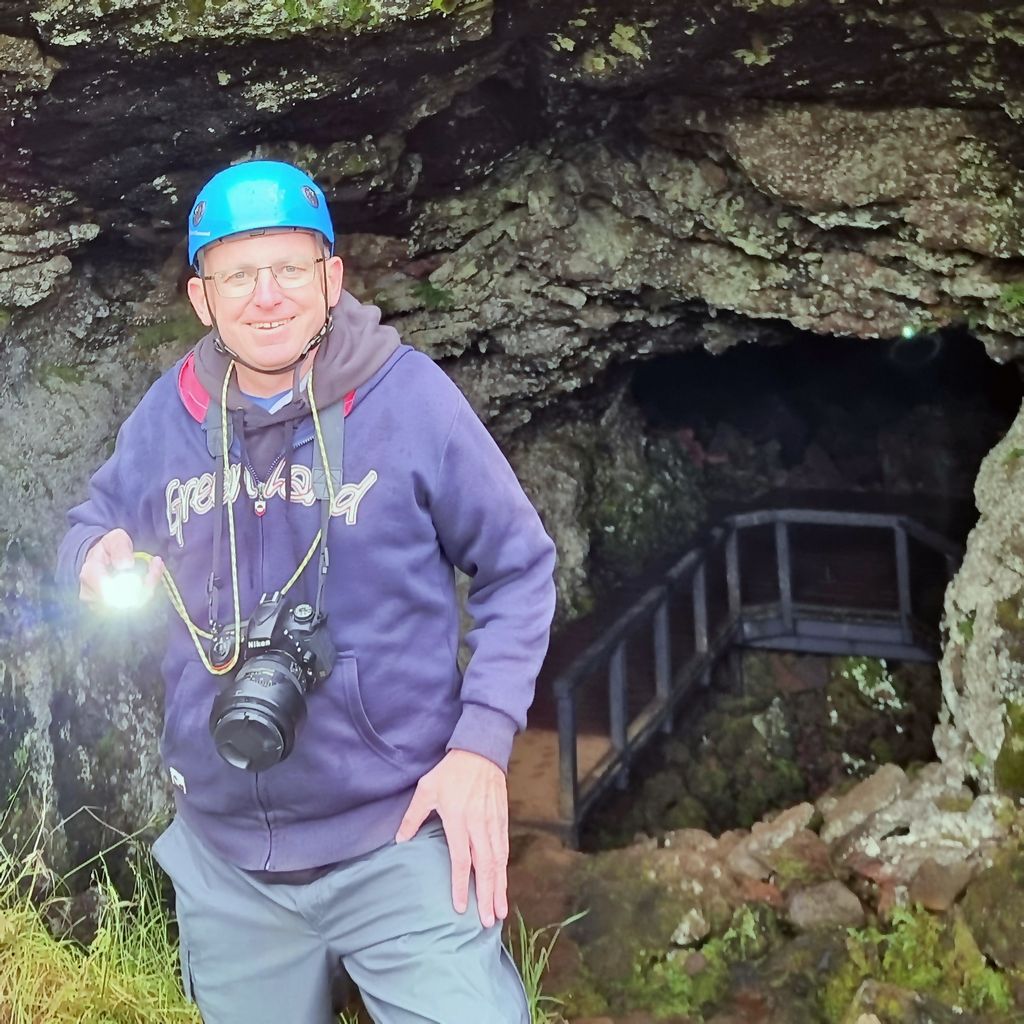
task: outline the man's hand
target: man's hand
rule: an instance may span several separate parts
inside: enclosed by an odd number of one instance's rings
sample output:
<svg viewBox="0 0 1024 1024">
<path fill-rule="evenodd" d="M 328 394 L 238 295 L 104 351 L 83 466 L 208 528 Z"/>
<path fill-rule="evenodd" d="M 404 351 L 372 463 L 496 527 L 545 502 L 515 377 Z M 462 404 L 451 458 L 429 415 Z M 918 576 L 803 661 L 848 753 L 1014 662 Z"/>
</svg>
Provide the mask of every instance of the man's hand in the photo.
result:
<svg viewBox="0 0 1024 1024">
<path fill-rule="evenodd" d="M 438 765 L 421 778 L 396 836 L 396 842 L 403 842 L 412 838 L 432 811 L 437 811 L 444 827 L 452 863 L 452 901 L 457 912 L 464 913 L 467 907 L 470 870 L 474 870 L 479 913 L 482 924 L 487 928 L 507 916 L 507 865 L 509 853 L 507 789 L 505 775 L 497 765 L 483 756 L 467 751 L 454 749 L 449 751 Z"/>
<path fill-rule="evenodd" d="M 89 549 L 80 572 L 80 599 L 87 604 L 99 603 L 102 598 L 101 591 L 103 580 L 119 570 L 131 569 L 134 563 L 134 547 L 130 536 L 122 529 L 114 529 L 103 536 Z M 156 587 L 164 567 L 161 558 L 155 557 L 149 564 L 143 584 L 147 594 Z"/>
</svg>

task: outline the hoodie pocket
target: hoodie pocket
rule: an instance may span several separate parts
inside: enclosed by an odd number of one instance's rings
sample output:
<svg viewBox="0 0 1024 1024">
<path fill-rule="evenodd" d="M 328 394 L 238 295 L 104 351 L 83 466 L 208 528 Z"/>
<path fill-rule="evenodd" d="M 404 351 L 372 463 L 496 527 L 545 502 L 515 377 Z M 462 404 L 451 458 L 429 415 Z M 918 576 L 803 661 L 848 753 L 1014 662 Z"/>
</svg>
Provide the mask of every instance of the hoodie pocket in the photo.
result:
<svg viewBox="0 0 1024 1024">
<path fill-rule="evenodd" d="M 387 742 L 374 728 L 367 715 L 360 691 L 356 656 L 348 655 L 339 657 L 339 671 L 342 689 L 349 714 L 357 731 L 367 746 L 384 759 L 399 767 L 404 767 L 408 761 L 399 750 Z"/>
</svg>

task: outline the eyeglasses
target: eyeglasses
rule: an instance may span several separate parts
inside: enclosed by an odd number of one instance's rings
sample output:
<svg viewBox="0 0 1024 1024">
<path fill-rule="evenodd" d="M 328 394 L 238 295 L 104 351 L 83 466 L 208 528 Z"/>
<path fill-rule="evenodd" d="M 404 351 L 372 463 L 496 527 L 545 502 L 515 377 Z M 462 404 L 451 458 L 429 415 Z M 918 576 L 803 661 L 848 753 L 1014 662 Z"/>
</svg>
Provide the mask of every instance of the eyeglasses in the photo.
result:
<svg viewBox="0 0 1024 1024">
<path fill-rule="evenodd" d="M 326 262 L 326 257 L 316 258 L 282 260 L 266 266 L 240 266 L 202 276 L 202 280 L 213 281 L 218 294 L 227 298 L 237 298 L 251 295 L 255 289 L 260 271 L 269 269 L 280 287 L 284 289 L 293 289 L 302 287 L 314 281 L 315 265 Z"/>
</svg>

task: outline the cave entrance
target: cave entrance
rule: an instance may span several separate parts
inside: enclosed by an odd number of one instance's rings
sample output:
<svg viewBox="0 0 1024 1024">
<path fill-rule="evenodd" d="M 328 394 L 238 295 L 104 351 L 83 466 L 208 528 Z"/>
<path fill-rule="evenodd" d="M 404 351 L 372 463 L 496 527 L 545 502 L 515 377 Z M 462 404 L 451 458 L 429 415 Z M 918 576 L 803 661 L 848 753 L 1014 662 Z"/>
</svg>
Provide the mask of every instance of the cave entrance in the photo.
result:
<svg viewBox="0 0 1024 1024">
<path fill-rule="evenodd" d="M 923 516 L 956 515 L 956 503 L 971 502 L 973 484 L 982 458 L 1005 433 L 1021 405 L 1022 389 L 1018 367 L 992 362 L 980 341 L 962 330 L 878 342 L 797 334 L 785 344 L 739 344 L 716 356 L 703 349 L 658 357 L 638 365 L 632 375 L 631 394 L 642 414 L 649 436 L 672 435 L 704 471 L 704 487 L 713 515 L 720 504 L 752 501 L 774 490 L 919 496 Z M 950 520 L 949 529 L 961 532 L 970 525 L 970 517 Z M 948 510 L 929 508 L 935 500 L 951 503 Z"/>
<path fill-rule="evenodd" d="M 947 333 L 880 343 L 798 336 L 786 345 L 735 346 L 719 356 L 701 350 L 660 356 L 634 368 L 628 390 L 650 442 L 675 444 L 700 476 L 710 522 L 731 509 L 771 506 L 888 508 L 912 515 L 943 534 L 962 540 L 974 519 L 971 491 L 980 461 L 1008 428 L 1021 400 L 1017 369 L 993 364 L 978 341 L 963 333 Z M 675 734 L 654 743 L 632 764 L 629 788 L 604 798 L 593 810 L 582 840 L 593 847 L 628 840 L 633 834 L 689 826 L 720 829 L 747 825 L 775 807 L 809 798 L 843 776 L 866 775 L 882 762 L 928 760 L 939 691 L 936 667 L 860 657 L 802 657 L 774 652 L 748 652 L 733 658 L 719 686 L 711 687 L 701 705 L 678 717 Z M 568 654 L 599 637 L 614 619 L 614 598 L 555 637 L 553 657 L 539 697 Z M 648 561 L 653 573 L 673 563 L 675 553 L 662 550 Z M 630 596 L 651 577 L 643 572 L 618 592 Z M 608 701 L 600 686 L 589 699 Z M 933 600 L 931 615 L 938 621 L 940 600 Z"/>
</svg>

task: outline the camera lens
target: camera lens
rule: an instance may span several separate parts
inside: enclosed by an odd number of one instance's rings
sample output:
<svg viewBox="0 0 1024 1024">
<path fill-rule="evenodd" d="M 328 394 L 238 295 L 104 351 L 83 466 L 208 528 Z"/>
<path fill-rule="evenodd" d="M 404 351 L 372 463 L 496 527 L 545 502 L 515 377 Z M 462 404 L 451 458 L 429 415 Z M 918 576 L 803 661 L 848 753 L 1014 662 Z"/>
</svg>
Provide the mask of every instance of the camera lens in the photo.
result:
<svg viewBox="0 0 1024 1024">
<path fill-rule="evenodd" d="M 301 668 L 287 652 L 269 651 L 245 662 L 231 685 L 222 690 L 215 699 L 210 719 L 210 728 L 220 756 L 233 766 L 254 772 L 263 771 L 287 757 L 293 747 L 296 734 L 307 714 Z"/>
</svg>

